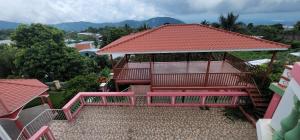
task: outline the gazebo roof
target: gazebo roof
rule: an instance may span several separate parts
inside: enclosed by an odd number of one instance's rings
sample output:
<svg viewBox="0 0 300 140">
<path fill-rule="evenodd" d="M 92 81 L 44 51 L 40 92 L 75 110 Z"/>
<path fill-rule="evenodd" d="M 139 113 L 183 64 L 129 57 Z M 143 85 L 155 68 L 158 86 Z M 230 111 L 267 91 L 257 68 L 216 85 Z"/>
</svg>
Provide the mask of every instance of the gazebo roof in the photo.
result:
<svg viewBox="0 0 300 140">
<path fill-rule="evenodd" d="M 141 32 L 136 33 L 125 36 L 109 44 L 103 48 L 98 51 L 98 54 L 126 53 L 128 54 L 151 53 L 166 53 L 189 52 L 214 52 L 237 51 L 256 51 L 279 50 L 287 50 L 289 46 L 284 44 L 266 40 L 253 37 L 241 34 L 220 29 L 208 26 L 197 24 L 169 24 Z"/>
<path fill-rule="evenodd" d="M 0 79 L 0 117 L 13 113 L 24 106 L 25 104 L 29 102 L 33 99 L 40 95 L 48 90 L 48 86 L 35 79 Z"/>
</svg>

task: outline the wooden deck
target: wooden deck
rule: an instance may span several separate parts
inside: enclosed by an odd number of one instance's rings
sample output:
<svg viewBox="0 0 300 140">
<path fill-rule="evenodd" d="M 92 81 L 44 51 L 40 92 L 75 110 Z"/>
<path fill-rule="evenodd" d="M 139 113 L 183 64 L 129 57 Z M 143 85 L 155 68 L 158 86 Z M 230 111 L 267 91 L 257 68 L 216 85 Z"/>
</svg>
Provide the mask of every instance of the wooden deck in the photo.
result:
<svg viewBox="0 0 300 140">
<path fill-rule="evenodd" d="M 209 73 L 206 73 L 207 67 L 207 61 L 195 61 L 189 62 L 183 61 L 185 62 L 154 62 L 151 66 L 150 62 L 145 62 L 137 63 L 139 62 L 131 63 L 125 63 L 123 67 L 114 69 L 115 75 L 114 79 L 116 80 L 117 84 L 145 84 L 152 85 L 152 87 L 202 87 L 215 86 L 223 87 L 230 86 L 234 87 L 247 86 L 250 77 L 249 73 L 242 72 L 237 69 L 225 61 L 211 61 Z"/>
</svg>

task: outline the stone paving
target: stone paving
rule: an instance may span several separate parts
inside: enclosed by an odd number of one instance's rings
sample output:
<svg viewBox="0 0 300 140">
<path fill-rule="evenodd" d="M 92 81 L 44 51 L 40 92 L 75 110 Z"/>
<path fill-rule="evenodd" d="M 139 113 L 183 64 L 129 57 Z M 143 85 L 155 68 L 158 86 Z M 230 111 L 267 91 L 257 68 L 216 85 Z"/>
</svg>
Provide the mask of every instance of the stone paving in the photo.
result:
<svg viewBox="0 0 300 140">
<path fill-rule="evenodd" d="M 256 140 L 256 130 L 251 124 L 246 121 L 235 120 L 234 122 L 223 116 L 222 108 L 206 110 L 202 110 L 197 107 L 106 107 L 92 106 L 90 107 L 84 107 L 75 121 L 71 123 L 56 121 L 53 122 L 50 126 L 55 137 L 59 140 L 115 140 L 147 140 L 145 139 L 154 140 L 176 139 L 193 140 Z"/>
</svg>

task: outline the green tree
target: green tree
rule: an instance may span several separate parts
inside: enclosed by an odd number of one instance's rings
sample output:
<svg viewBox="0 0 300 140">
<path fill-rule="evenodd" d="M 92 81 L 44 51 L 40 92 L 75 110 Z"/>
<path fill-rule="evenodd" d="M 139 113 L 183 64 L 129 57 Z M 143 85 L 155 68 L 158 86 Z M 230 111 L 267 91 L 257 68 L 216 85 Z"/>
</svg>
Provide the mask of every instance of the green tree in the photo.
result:
<svg viewBox="0 0 300 140">
<path fill-rule="evenodd" d="M 221 25 L 219 23 L 215 22 L 211 23 L 211 26 L 216 28 L 220 28 Z"/>
<path fill-rule="evenodd" d="M 228 13 L 226 17 L 222 15 L 219 17 L 219 21 L 222 28 L 226 30 L 233 31 L 235 31 L 236 30 L 238 25 L 237 24 L 237 20 L 239 16 L 237 13 L 236 16 L 233 12 L 229 12 L 231 13 Z"/>
<path fill-rule="evenodd" d="M 14 74 L 16 70 L 15 66 L 13 62 L 15 59 L 15 55 L 17 52 L 17 48 L 12 46 L 6 45 L 0 45 L 0 78 L 6 78 Z"/>
<path fill-rule="evenodd" d="M 204 20 L 200 23 L 203 25 L 209 25 L 209 22 L 206 20 Z"/>
<path fill-rule="evenodd" d="M 102 47 L 122 37 L 123 36 L 130 34 L 132 32 L 127 31 L 129 30 L 124 29 L 124 27 L 117 28 L 115 27 L 105 27 L 105 28 L 101 34 L 103 35 L 103 37 L 101 47 Z"/>
<path fill-rule="evenodd" d="M 14 62 L 18 71 L 18 75 L 26 77 L 35 78 L 45 81 L 59 80 L 63 81 L 68 80 L 78 75 L 87 74 L 87 73 L 95 71 L 96 67 L 96 63 L 92 59 L 85 57 L 81 56 L 75 49 L 66 47 L 63 40 L 64 36 L 63 32 L 55 28 L 39 24 L 33 24 L 29 26 L 25 25 L 21 25 L 13 34 L 13 38 L 16 43 L 16 45 L 19 49 Z"/>
<path fill-rule="evenodd" d="M 9 39 L 10 35 L 14 30 L 12 29 L 2 29 L 4 30 L 0 30 L 0 40 L 4 40 Z"/>
<path fill-rule="evenodd" d="M 298 22 L 294 25 L 294 29 L 298 31 L 300 31 L 300 21 L 296 21 Z"/>
<path fill-rule="evenodd" d="M 150 27 L 146 24 L 144 23 L 143 25 L 137 28 L 137 31 L 142 31 L 150 29 Z"/>
<path fill-rule="evenodd" d="M 50 41 L 55 43 L 60 46 L 64 46 L 64 35 L 63 31 L 60 30 L 53 27 L 40 24 L 35 24 L 27 25 L 21 24 L 23 25 L 18 26 L 16 30 L 12 33 L 11 38 L 14 42 L 15 41 L 17 47 L 20 48 L 28 48 L 32 47 L 35 43 L 48 42 Z"/>
</svg>

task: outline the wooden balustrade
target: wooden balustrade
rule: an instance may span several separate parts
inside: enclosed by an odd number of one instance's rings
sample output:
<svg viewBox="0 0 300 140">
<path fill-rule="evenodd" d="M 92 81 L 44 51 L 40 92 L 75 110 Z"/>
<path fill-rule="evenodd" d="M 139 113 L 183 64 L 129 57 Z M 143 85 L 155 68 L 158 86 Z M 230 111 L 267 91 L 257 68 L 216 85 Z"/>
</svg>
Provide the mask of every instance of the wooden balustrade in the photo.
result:
<svg viewBox="0 0 300 140">
<path fill-rule="evenodd" d="M 250 73 L 210 73 L 209 72 L 207 81 L 205 81 L 205 79 L 206 73 L 175 73 L 171 74 L 170 73 L 166 74 L 152 74 L 152 86 L 159 87 L 171 87 L 180 86 L 185 87 L 206 86 L 247 86 L 250 80 Z"/>
<path fill-rule="evenodd" d="M 164 87 L 162 86 L 204 86 L 205 82 L 205 73 L 168 73 L 166 74 L 152 74 L 152 86 L 156 86 L 156 87 L 160 86 Z"/>
<path fill-rule="evenodd" d="M 115 69 L 114 79 L 119 80 L 150 80 L 150 68 L 119 68 Z"/>
<path fill-rule="evenodd" d="M 114 105 L 127 106 L 131 106 L 135 105 L 135 100 L 134 93 L 132 92 L 80 92 L 74 97 L 62 108 L 64 112 L 67 119 L 67 120 L 72 121 L 78 113 L 79 113 L 83 106 L 105 106 Z"/>
<path fill-rule="evenodd" d="M 237 107 L 239 103 L 239 98 L 242 97 L 248 96 L 249 95 L 245 92 L 148 92 L 147 95 L 147 105 L 150 106 L 197 106 L 218 107 Z"/>
<path fill-rule="evenodd" d="M 126 57 L 123 57 L 123 58 L 118 61 L 118 63 L 113 67 L 116 68 L 123 68 L 124 66 L 127 62 Z"/>
<path fill-rule="evenodd" d="M 254 71 L 258 69 L 258 67 L 249 63 L 248 63 L 242 59 L 239 58 L 233 55 L 227 54 L 226 57 L 226 61 L 234 67 L 239 70 L 243 72 L 250 72 Z"/>
</svg>

